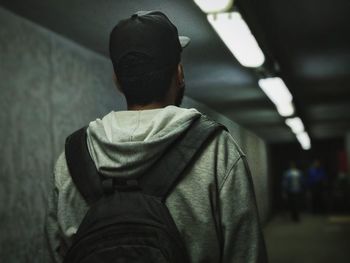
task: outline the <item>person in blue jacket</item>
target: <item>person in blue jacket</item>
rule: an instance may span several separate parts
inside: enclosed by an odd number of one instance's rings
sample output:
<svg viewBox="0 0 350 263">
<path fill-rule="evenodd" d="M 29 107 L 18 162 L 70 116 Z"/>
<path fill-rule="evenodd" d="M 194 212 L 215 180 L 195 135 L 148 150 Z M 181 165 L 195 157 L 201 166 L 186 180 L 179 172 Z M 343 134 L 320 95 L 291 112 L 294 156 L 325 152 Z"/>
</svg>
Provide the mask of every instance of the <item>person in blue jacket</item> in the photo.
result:
<svg viewBox="0 0 350 263">
<path fill-rule="evenodd" d="M 299 170 L 294 162 L 291 162 L 289 168 L 283 175 L 282 185 L 283 193 L 284 197 L 287 199 L 288 203 L 288 208 L 289 208 L 292 220 L 298 222 L 300 219 L 300 201 L 302 193 L 304 189 L 303 176 L 302 172 Z"/>
</svg>

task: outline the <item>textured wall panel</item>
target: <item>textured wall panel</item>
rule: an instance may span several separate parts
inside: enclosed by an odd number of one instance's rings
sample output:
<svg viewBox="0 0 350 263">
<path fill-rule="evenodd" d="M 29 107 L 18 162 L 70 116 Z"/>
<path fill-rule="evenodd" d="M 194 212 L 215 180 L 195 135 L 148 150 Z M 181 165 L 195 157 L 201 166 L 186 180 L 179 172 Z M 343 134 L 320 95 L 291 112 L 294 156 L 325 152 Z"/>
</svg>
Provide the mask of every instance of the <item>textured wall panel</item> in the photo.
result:
<svg viewBox="0 0 350 263">
<path fill-rule="evenodd" d="M 125 109 L 125 102 L 117 93 L 111 78 L 112 70 L 111 64 L 106 59 L 27 21 L 0 8 L 0 132 L 0 201 L 0 223 L 1 227 L 0 240 L 0 262 L 14 263 L 25 262 L 46 262 L 45 245 L 43 238 L 43 233 L 46 199 L 51 184 L 50 180 L 55 160 L 63 149 L 65 137 L 74 130 L 103 115 L 112 110 Z"/>
<path fill-rule="evenodd" d="M 73 131 L 112 110 L 125 109 L 125 101 L 117 92 L 111 79 L 112 69 L 110 61 L 63 38 L 1 8 L 0 9 L 0 154 L 0 262 L 15 263 L 48 262 L 43 234 L 46 200 L 52 184 L 50 180 L 54 164 L 59 154 L 63 150 L 65 137 Z M 267 177 L 265 160 L 266 156 L 265 144 L 252 134 L 247 135 L 246 131 L 225 117 L 214 112 L 205 106 L 185 97 L 184 106 L 195 107 L 227 125 L 248 156 L 252 169 L 260 209 L 266 209 L 266 185 Z M 259 211 L 264 215 L 265 211 Z"/>
<path fill-rule="evenodd" d="M 31 32 L 31 26 L 27 23 L 0 9 L 0 125 L 0 188 L 1 198 L 0 223 L 1 227 L 0 242 L 0 262 L 39 262 L 39 260 L 31 258 L 41 255 L 42 245 L 42 239 L 43 217 L 45 210 L 47 187 L 47 179 L 50 172 L 52 156 L 50 134 L 49 130 L 52 113 L 50 105 L 48 84 L 50 83 L 49 61 L 50 45 L 50 40 L 39 32 Z"/>
</svg>

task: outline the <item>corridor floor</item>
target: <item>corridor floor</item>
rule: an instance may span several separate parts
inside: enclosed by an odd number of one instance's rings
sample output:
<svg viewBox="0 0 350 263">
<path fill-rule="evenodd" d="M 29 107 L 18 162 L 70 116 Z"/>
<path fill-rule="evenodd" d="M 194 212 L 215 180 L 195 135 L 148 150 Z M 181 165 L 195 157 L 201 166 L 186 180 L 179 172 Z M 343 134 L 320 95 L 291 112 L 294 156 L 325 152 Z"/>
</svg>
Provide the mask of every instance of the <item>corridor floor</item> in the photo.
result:
<svg viewBox="0 0 350 263">
<path fill-rule="evenodd" d="M 350 216 L 322 216 L 302 215 L 300 223 L 294 223 L 285 215 L 277 216 L 267 224 L 264 230 L 269 259 L 269 263 L 350 263 Z"/>
</svg>

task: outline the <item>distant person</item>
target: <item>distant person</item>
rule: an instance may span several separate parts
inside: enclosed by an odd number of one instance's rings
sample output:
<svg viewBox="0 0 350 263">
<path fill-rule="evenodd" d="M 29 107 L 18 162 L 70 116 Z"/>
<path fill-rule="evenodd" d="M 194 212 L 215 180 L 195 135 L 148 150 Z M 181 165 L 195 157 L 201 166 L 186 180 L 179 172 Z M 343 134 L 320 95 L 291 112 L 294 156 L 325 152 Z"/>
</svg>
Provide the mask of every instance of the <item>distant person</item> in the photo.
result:
<svg viewBox="0 0 350 263">
<path fill-rule="evenodd" d="M 183 68 L 180 61 L 182 51 L 188 42 L 188 38 L 179 38 L 177 29 L 162 12 L 139 12 L 119 22 L 110 33 L 110 56 L 114 67 L 115 81 L 118 88 L 126 97 L 127 111 L 111 112 L 101 119 L 90 122 L 86 130 L 82 129 L 68 137 L 65 151 L 59 156 L 54 173 L 54 187 L 50 201 L 46 227 L 52 256 L 56 262 L 73 262 L 77 258 L 85 262 L 191 262 L 195 263 L 204 262 L 244 263 L 266 262 L 265 246 L 259 221 L 252 181 L 246 158 L 229 133 L 223 127 L 206 140 L 200 148 L 193 148 L 194 144 L 217 123 L 207 118 L 195 109 L 180 108 L 185 88 Z M 177 172 L 181 172 L 173 188 L 168 188 L 168 182 Z M 154 167 L 162 167 L 161 173 L 150 174 Z M 195 127 L 197 127 L 197 135 L 187 138 Z M 195 152 L 194 158 L 189 159 L 187 154 Z M 185 162 L 186 169 L 178 171 Z M 181 148 L 177 147 L 185 140 Z M 132 204 L 135 210 L 129 209 Z M 88 210 L 88 215 L 83 219 Z"/>
<path fill-rule="evenodd" d="M 294 162 L 291 162 L 289 167 L 283 175 L 282 182 L 282 186 L 283 196 L 285 196 L 287 200 L 288 208 L 290 212 L 292 220 L 296 222 L 300 220 L 300 208 L 301 196 L 304 189 L 303 176 L 301 171 L 299 170 Z"/>
<path fill-rule="evenodd" d="M 312 164 L 308 171 L 307 179 L 307 183 L 309 191 L 311 195 L 311 199 L 312 209 L 313 213 L 320 213 L 325 212 L 325 193 L 327 181 L 327 178 L 326 173 L 324 169 L 321 165 L 319 160 L 315 160 Z"/>
</svg>

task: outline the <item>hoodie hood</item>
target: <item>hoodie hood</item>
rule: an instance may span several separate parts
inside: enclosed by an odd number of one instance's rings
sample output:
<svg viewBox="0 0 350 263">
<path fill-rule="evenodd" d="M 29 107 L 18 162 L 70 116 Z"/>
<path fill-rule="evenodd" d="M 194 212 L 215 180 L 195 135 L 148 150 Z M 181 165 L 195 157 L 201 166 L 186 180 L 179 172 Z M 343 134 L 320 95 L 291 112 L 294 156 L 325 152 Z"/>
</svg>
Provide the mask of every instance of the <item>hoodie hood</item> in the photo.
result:
<svg viewBox="0 0 350 263">
<path fill-rule="evenodd" d="M 188 129 L 191 123 L 201 115 L 196 109 L 186 109 L 173 106 L 168 106 L 164 108 L 136 111 L 125 111 L 111 112 L 105 116 L 90 123 L 87 130 L 87 141 L 88 149 L 98 171 L 103 175 L 117 177 L 138 177 L 153 165 L 166 151 L 173 141 L 177 139 L 182 133 Z"/>
</svg>

